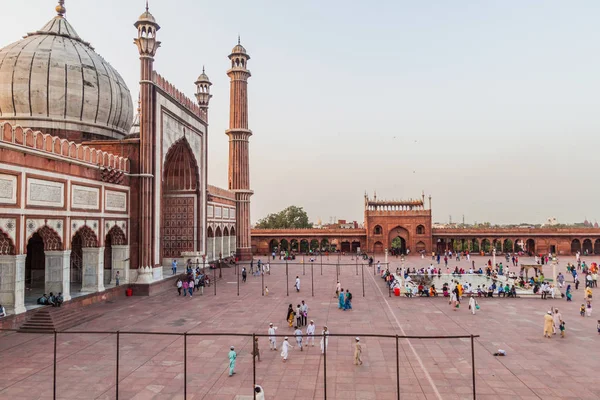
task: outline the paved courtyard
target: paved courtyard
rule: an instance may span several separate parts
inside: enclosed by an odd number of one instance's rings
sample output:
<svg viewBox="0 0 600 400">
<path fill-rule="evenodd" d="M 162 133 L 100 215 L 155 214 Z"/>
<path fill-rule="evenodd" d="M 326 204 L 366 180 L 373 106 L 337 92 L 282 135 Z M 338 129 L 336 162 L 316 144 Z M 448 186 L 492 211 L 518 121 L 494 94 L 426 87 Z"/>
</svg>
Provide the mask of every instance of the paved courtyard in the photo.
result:
<svg viewBox="0 0 600 400">
<path fill-rule="evenodd" d="M 363 337 L 368 334 L 413 335 L 481 335 L 474 340 L 477 399 L 600 399 L 598 380 L 600 335 L 596 332 L 596 318 L 582 318 L 577 311 L 583 297 L 583 289 L 576 290 L 572 304 L 560 299 L 519 298 L 480 299 L 481 309 L 476 315 L 469 314 L 466 304 L 454 312 L 444 298 L 390 298 L 383 280 L 372 275 L 374 270 L 364 267 L 364 298 L 361 268 L 349 256 L 341 258 L 340 283 L 354 294 L 353 311 L 338 311 L 335 295 L 336 265 L 324 265 L 322 276 L 319 257 L 313 266 L 314 298 L 311 294 L 311 265 L 299 259 L 289 264 L 289 298 L 286 294 L 285 265 L 271 265 L 271 275 L 264 276 L 270 295 L 261 297 L 261 278 L 249 276 L 247 283 L 241 283 L 238 297 L 235 269 L 225 269 L 214 296 L 214 287 L 206 288 L 203 296 L 178 297 L 175 289 L 151 298 L 136 297 L 87 307 L 86 312 L 98 314 L 98 318 L 73 328 L 78 331 L 117 330 L 124 331 L 214 333 L 266 333 L 270 321 L 280 328 L 277 333 L 293 335 L 285 320 L 287 306 L 305 300 L 309 307 L 309 319 L 314 319 L 319 333 L 325 324 L 333 334 L 361 335 L 363 366 L 353 366 L 353 337 L 330 337 L 326 366 L 328 399 L 396 399 L 396 339 Z M 471 353 L 470 339 L 401 340 L 399 346 L 400 395 L 403 399 L 472 399 Z M 252 399 L 253 368 L 250 337 L 190 336 L 187 340 L 187 399 Z M 184 383 L 183 336 L 121 335 L 120 340 L 119 399 L 182 399 Z M 63 334 L 58 335 L 57 399 L 115 399 L 116 334 Z M 52 399 L 53 365 L 53 336 L 9 333 L 0 338 L 0 399 Z M 267 399 L 324 399 L 324 360 L 320 353 L 319 341 L 302 351 L 292 349 L 287 363 L 282 363 L 279 351 L 269 351 L 267 338 L 260 338 L 261 362 L 256 364 L 256 382 L 264 387 Z M 544 339 L 542 333 L 544 313 L 552 306 L 559 308 L 566 322 L 567 338 Z M 228 377 L 227 353 L 233 344 L 238 352 L 236 375 Z M 410 256 L 404 265 L 417 267 L 428 265 L 431 260 Z M 293 285 L 296 274 L 302 279 L 301 292 L 296 294 Z M 508 351 L 506 357 L 493 357 L 498 348 Z M 400 259 L 390 257 L 391 269 L 400 265 Z M 324 263 L 335 263 L 339 257 L 330 256 Z M 449 265 L 468 266 L 467 260 Z M 488 258 L 476 258 L 478 266 Z M 561 259 L 561 272 L 567 260 Z"/>
</svg>

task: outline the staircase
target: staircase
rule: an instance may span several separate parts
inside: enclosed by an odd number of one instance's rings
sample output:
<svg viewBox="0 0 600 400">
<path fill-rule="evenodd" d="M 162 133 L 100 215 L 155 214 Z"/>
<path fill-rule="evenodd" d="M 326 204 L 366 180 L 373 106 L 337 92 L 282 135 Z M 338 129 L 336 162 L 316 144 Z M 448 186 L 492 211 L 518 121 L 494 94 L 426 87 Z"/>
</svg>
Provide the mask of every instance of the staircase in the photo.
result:
<svg viewBox="0 0 600 400">
<path fill-rule="evenodd" d="M 31 333 L 46 333 L 65 330 L 89 321 L 98 317 L 100 315 L 82 311 L 82 309 L 74 308 L 55 308 L 47 305 L 36 312 L 27 320 L 23 324 L 19 329 L 20 332 Z"/>
</svg>

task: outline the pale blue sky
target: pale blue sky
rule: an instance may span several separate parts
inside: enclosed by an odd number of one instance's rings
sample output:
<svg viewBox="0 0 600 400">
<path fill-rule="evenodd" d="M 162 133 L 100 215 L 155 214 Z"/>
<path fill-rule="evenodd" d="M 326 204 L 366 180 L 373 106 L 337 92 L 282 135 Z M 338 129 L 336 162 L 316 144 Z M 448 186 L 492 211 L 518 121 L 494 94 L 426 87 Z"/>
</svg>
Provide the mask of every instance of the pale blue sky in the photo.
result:
<svg viewBox="0 0 600 400">
<path fill-rule="evenodd" d="M 204 66 L 213 83 L 210 115 L 209 182 L 225 187 L 227 174 L 227 136 L 229 96 L 226 57 L 235 44 L 238 32 L 251 57 L 250 104 L 251 151 L 252 221 L 292 204 L 304 206 L 312 220 L 336 218 L 363 221 L 363 192 L 377 190 L 378 197 L 398 198 L 419 197 L 422 189 L 432 195 L 435 221 L 459 220 L 464 213 L 467 222 L 488 221 L 497 223 L 540 222 L 553 215 L 563 222 L 600 218 L 598 209 L 597 152 L 600 147 L 600 60 L 599 1 L 591 1 L 342 1 L 226 1 L 150 0 L 150 8 L 162 28 L 158 34 L 162 44 L 156 58 L 155 69 L 190 96 L 194 93 L 193 82 Z M 133 23 L 144 8 L 144 0 L 66 0 L 67 17 L 79 34 L 121 73 L 136 97 L 139 70 Z M 2 1 L 1 47 L 40 27 L 54 15 L 54 0 Z"/>
</svg>

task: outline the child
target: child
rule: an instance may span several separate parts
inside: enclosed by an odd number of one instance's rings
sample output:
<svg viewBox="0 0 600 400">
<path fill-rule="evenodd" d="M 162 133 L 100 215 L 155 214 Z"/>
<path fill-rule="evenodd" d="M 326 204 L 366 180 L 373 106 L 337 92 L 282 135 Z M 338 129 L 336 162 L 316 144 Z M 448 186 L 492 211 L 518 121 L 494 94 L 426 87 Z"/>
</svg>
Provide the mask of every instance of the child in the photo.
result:
<svg viewBox="0 0 600 400">
<path fill-rule="evenodd" d="M 265 296 L 268 296 L 269 292 L 268 288 L 269 287 L 265 286 Z"/>
<path fill-rule="evenodd" d="M 561 337 L 564 338 L 565 336 L 565 322 L 563 321 L 561 321 L 559 327 L 561 333 Z"/>
<path fill-rule="evenodd" d="M 589 301 L 587 302 L 586 311 L 586 315 L 589 317 L 591 317 L 592 313 L 592 309 L 591 302 Z"/>
<path fill-rule="evenodd" d="M 585 306 L 583 303 L 580 308 L 580 315 L 583 317 L 585 317 Z"/>
<path fill-rule="evenodd" d="M 597 329 L 599 335 L 600 333 L 600 320 L 598 320 L 597 323 Z"/>
</svg>

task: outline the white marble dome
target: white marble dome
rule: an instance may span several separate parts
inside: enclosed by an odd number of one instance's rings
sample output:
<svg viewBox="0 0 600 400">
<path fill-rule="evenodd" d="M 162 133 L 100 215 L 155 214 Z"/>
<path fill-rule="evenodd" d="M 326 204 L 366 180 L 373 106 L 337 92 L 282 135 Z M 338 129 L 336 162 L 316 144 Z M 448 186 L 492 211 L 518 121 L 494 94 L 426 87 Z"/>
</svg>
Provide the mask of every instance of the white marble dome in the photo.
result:
<svg viewBox="0 0 600 400">
<path fill-rule="evenodd" d="M 88 133 L 81 138 L 102 137 L 119 139 L 128 134 L 133 121 L 133 105 L 129 89 L 120 75 L 113 67 L 94 51 L 90 44 L 82 40 L 61 13 L 39 30 L 28 34 L 21 40 L 0 49 L 0 120 L 12 122 L 28 128 L 37 129 L 50 133 L 64 131 Z"/>
</svg>

